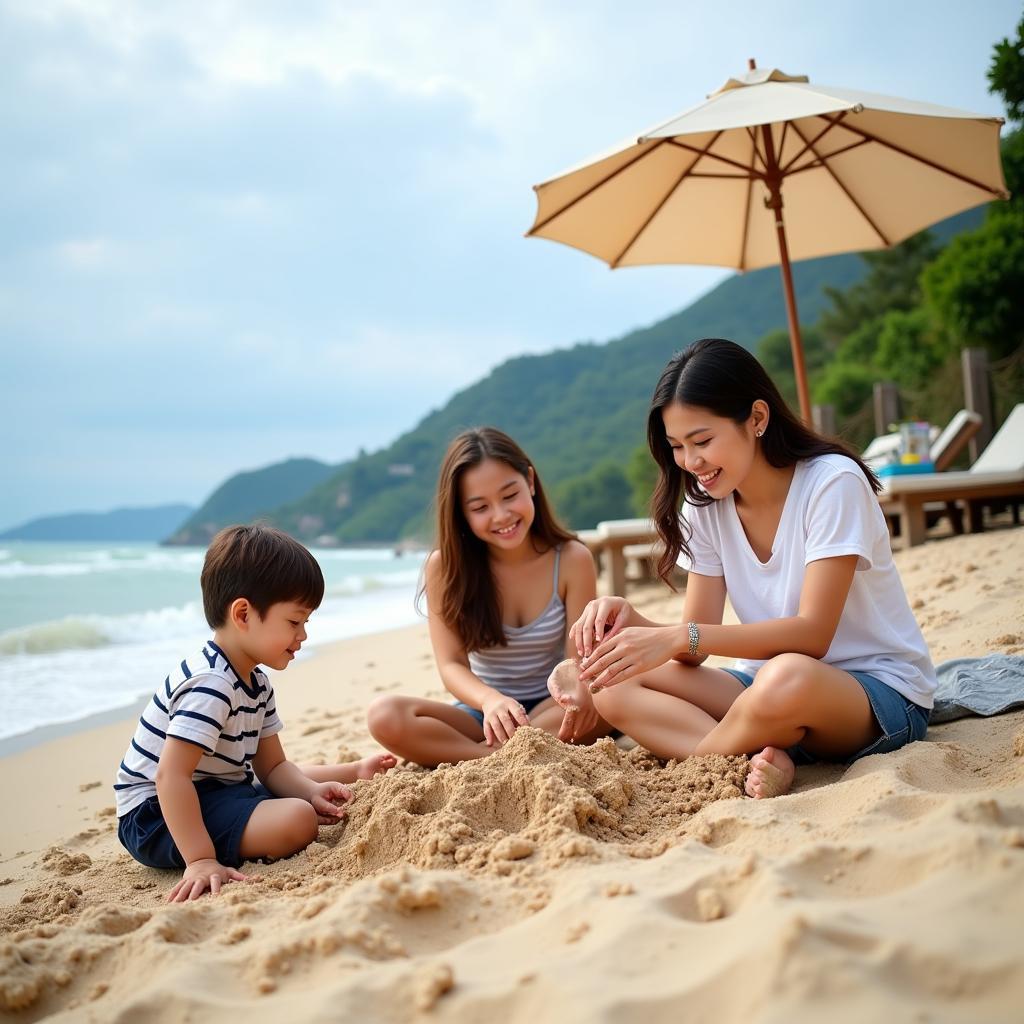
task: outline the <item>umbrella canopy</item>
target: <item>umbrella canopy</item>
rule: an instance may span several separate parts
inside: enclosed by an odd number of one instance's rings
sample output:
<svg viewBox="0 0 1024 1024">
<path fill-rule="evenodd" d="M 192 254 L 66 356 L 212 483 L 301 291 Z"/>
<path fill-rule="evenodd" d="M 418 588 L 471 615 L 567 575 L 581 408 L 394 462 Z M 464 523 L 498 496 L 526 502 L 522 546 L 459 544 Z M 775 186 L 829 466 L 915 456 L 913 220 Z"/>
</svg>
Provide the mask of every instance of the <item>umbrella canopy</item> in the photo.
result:
<svg viewBox="0 0 1024 1024">
<path fill-rule="evenodd" d="M 801 413 L 809 420 L 810 406 L 789 262 L 849 251 L 885 248 L 948 216 L 996 198 L 1008 198 L 999 153 L 1000 119 L 903 99 L 811 84 L 805 76 L 791 76 L 774 69 L 753 69 L 748 74 L 727 82 L 703 103 L 535 187 L 539 208 L 528 235 L 560 241 L 604 259 L 611 267 L 673 263 L 714 265 L 746 270 L 781 263 Z"/>
</svg>

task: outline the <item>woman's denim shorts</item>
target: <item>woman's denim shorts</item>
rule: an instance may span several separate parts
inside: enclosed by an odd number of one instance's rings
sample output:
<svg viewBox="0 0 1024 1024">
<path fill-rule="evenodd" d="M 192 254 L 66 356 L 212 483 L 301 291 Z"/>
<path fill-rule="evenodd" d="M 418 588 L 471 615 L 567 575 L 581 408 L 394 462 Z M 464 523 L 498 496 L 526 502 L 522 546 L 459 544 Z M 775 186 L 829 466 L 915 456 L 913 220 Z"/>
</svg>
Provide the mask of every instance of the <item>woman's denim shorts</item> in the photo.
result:
<svg viewBox="0 0 1024 1024">
<path fill-rule="evenodd" d="M 913 741 L 922 740 L 925 736 L 931 711 L 918 705 L 878 679 L 865 672 L 847 671 L 850 675 L 858 681 L 866 693 L 876 720 L 882 731 L 882 735 L 862 749 L 848 757 L 836 760 L 849 763 L 869 755 L 893 751 Z M 808 764 L 831 759 L 810 753 L 798 745 L 787 750 L 796 764 Z M 739 670 L 726 668 L 724 670 L 734 677 L 745 687 L 750 687 L 754 680 L 752 676 Z"/>
<path fill-rule="evenodd" d="M 238 868 L 243 861 L 239 848 L 243 832 L 258 804 L 274 796 L 264 786 L 245 783 L 223 783 L 213 779 L 204 779 L 195 783 L 204 825 L 214 845 L 217 859 L 224 866 Z M 148 867 L 184 870 L 186 864 L 175 844 L 162 814 L 157 796 L 152 796 L 129 811 L 119 819 L 118 836 L 122 844 L 137 861 Z"/>
</svg>

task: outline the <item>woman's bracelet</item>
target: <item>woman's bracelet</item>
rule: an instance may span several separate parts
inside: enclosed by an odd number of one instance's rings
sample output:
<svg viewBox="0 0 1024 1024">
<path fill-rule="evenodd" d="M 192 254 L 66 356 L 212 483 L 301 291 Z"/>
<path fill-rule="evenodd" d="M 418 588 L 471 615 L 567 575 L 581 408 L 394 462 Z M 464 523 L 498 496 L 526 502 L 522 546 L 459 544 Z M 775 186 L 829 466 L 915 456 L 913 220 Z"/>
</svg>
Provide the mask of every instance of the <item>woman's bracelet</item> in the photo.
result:
<svg viewBox="0 0 1024 1024">
<path fill-rule="evenodd" d="M 698 625 L 692 621 L 687 623 L 687 630 L 689 642 L 689 655 L 692 657 L 697 655 L 700 641 L 700 634 Z"/>
</svg>

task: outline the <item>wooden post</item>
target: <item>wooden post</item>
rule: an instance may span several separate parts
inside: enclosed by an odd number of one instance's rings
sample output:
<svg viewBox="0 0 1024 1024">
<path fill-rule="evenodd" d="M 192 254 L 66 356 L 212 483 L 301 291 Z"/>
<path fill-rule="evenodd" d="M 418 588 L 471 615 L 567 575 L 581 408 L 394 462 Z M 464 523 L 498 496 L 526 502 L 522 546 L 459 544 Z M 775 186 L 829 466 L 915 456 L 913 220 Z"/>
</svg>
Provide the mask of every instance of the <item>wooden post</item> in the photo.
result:
<svg viewBox="0 0 1024 1024">
<path fill-rule="evenodd" d="M 873 389 L 874 399 L 875 434 L 879 436 L 890 432 L 890 425 L 899 421 L 901 417 L 900 397 L 897 385 L 892 382 L 876 382 Z"/>
<path fill-rule="evenodd" d="M 812 419 L 815 429 L 820 433 L 829 436 L 834 436 L 836 433 L 836 417 L 834 405 L 830 404 L 812 405 Z"/>
<path fill-rule="evenodd" d="M 982 420 L 979 430 L 969 442 L 970 459 L 973 464 L 992 438 L 994 431 L 994 420 L 988 354 L 985 348 L 965 348 L 961 354 L 965 406 L 968 411 L 977 412 Z"/>
</svg>

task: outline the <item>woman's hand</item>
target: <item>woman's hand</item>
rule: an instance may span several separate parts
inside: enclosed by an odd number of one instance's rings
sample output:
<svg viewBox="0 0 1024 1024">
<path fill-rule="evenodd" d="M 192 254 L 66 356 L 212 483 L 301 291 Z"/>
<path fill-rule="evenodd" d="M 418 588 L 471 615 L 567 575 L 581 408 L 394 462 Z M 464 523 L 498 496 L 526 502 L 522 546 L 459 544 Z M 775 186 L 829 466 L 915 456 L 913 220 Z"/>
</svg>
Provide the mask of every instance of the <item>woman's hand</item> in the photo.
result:
<svg viewBox="0 0 1024 1024">
<path fill-rule="evenodd" d="M 341 783 L 332 781 L 316 784 L 310 798 L 310 802 L 316 812 L 319 825 L 326 825 L 337 824 L 346 813 L 344 806 L 351 798 L 352 792 L 348 787 Z"/>
<path fill-rule="evenodd" d="M 625 627 L 632 612 L 632 606 L 622 597 L 613 596 L 599 598 L 588 603 L 579 619 L 573 624 L 569 631 L 569 637 L 575 645 L 580 658 L 589 658 L 594 648 L 604 641 L 613 637 Z"/>
<path fill-rule="evenodd" d="M 673 658 L 679 647 L 679 628 L 672 626 L 656 627 L 628 627 L 607 638 L 587 657 L 581 662 L 580 681 L 589 684 L 590 692 L 595 693 L 663 665 Z"/>
<path fill-rule="evenodd" d="M 576 742 L 591 733 L 596 727 L 600 719 L 587 687 L 579 678 L 579 663 L 574 659 L 566 659 L 553 670 L 548 680 L 548 689 L 553 699 L 565 712 L 557 737 L 564 742 Z"/>
<path fill-rule="evenodd" d="M 483 730 L 487 746 L 502 745 L 510 739 L 518 727 L 530 724 L 528 716 L 522 705 L 515 699 L 496 692 L 494 696 L 484 701 L 481 709 L 484 715 Z"/>
</svg>

